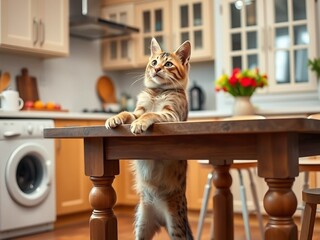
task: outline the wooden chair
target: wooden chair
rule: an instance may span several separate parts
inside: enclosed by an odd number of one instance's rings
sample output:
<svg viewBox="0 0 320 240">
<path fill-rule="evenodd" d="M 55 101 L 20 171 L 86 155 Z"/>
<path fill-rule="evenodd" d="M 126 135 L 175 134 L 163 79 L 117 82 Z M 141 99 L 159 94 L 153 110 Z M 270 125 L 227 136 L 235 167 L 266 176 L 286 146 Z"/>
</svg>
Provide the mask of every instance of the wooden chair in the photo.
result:
<svg viewBox="0 0 320 240">
<path fill-rule="evenodd" d="M 316 188 L 312 189 L 307 189 L 303 190 L 302 194 L 302 198 L 305 203 L 301 231 L 300 236 L 300 240 L 312 240 L 313 233 L 315 220 L 317 209 L 317 204 L 320 204 L 320 188 Z"/>
<path fill-rule="evenodd" d="M 245 185 L 243 179 L 243 170 L 247 171 L 249 178 L 250 183 L 250 187 L 253 199 L 254 205 L 254 210 L 257 216 L 258 221 L 261 234 L 261 239 L 264 239 L 264 231 L 263 220 L 260 209 L 259 202 L 257 194 L 255 185 L 252 174 L 252 169 L 256 167 L 257 162 L 255 160 L 251 161 L 239 161 L 235 160 L 233 164 L 231 165 L 231 169 L 234 169 L 238 171 L 239 179 L 240 190 L 240 194 L 242 205 L 242 214 L 244 223 L 246 238 L 247 240 L 251 240 L 251 236 L 249 220 L 249 215 L 247 203 L 246 190 Z M 209 199 L 212 187 L 212 183 L 213 171 L 208 174 L 207 182 L 204 189 L 204 195 L 198 223 L 196 240 L 200 240 L 201 238 L 204 220 L 206 216 Z M 209 166 L 209 160 L 199 160 L 198 163 Z M 213 225 L 211 228 L 211 239 L 213 239 Z"/>
<path fill-rule="evenodd" d="M 243 180 L 242 170 L 246 170 L 248 173 L 250 184 L 251 191 L 254 203 L 255 211 L 257 215 L 260 230 L 261 234 L 261 239 L 264 239 L 264 229 L 262 216 L 260 210 L 259 201 L 257 196 L 255 184 L 252 175 L 251 169 L 256 167 L 256 160 L 250 161 L 239 161 L 235 160 L 230 169 L 237 169 L 239 177 L 240 189 L 240 195 L 242 203 L 242 213 L 243 217 L 246 236 L 246 239 L 249 240 L 251 239 L 251 235 L 249 221 L 249 217 L 246 196 L 245 186 Z M 198 225 L 197 231 L 197 235 L 196 239 L 200 240 L 201 238 L 202 231 L 204 219 L 206 215 L 207 207 L 212 186 L 212 182 L 213 172 L 210 172 L 208 176 L 207 184 L 205 186 L 204 195 L 202 203 Z M 265 119 L 265 116 L 255 115 L 245 115 L 243 116 L 235 116 L 223 119 L 223 121 L 234 120 L 250 120 Z M 205 160 L 198 161 L 203 164 L 208 164 L 209 162 Z M 213 227 L 211 227 L 211 239 L 213 235 Z"/>
<path fill-rule="evenodd" d="M 308 185 L 304 184 L 302 194 L 302 199 L 304 204 L 302 208 L 303 212 L 302 217 L 302 225 L 300 235 L 300 240 L 311 240 L 313 235 L 314 226 L 317 209 L 317 204 L 320 204 L 320 188 L 316 188 L 310 189 Z M 320 161 L 316 160 L 308 160 L 306 161 L 300 161 L 300 171 L 304 171 L 306 174 L 310 171 L 320 171 Z M 314 114 L 307 117 L 311 119 L 316 119 L 320 120 L 320 114 Z M 308 174 L 305 178 L 305 183 L 307 182 Z"/>
</svg>

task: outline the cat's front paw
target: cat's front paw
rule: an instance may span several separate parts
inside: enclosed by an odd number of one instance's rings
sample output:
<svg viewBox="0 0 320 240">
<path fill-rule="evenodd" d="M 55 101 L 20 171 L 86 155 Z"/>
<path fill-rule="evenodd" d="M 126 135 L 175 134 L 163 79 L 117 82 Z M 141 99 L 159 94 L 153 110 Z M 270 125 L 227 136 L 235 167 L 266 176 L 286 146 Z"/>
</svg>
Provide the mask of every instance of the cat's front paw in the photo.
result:
<svg viewBox="0 0 320 240">
<path fill-rule="evenodd" d="M 119 125 L 123 124 L 123 120 L 117 115 L 118 116 L 114 116 L 106 120 L 105 125 L 105 126 L 107 129 L 114 128 Z"/>
<path fill-rule="evenodd" d="M 106 120 L 105 125 L 105 126 L 107 129 L 114 128 L 127 122 L 130 121 L 131 117 L 131 116 L 129 112 L 121 112 L 121 113 Z"/>
<path fill-rule="evenodd" d="M 134 121 L 131 124 L 130 128 L 132 133 L 135 134 L 141 134 L 141 133 L 146 131 L 151 124 L 148 120 L 138 119 Z"/>
</svg>

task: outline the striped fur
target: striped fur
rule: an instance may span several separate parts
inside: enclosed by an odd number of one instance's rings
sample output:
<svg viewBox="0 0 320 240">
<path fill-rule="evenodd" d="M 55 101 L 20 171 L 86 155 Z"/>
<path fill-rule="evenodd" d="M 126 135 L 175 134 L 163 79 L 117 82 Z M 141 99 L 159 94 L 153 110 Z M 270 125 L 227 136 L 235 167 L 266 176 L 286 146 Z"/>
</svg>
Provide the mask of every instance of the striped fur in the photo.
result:
<svg viewBox="0 0 320 240">
<path fill-rule="evenodd" d="M 137 208 L 135 226 L 135 230 L 136 240 L 151 240 L 161 226 L 165 227 L 169 235 L 171 240 L 192 240 L 193 238 L 187 216 L 187 203 L 185 195 L 186 185 L 187 160 L 175 161 L 167 160 L 135 160 L 132 167 L 136 177 L 136 189 L 140 197 L 140 202 Z M 125 123 L 131 123 L 131 132 L 134 134 L 140 134 L 146 131 L 153 124 L 159 122 L 171 122 L 186 121 L 188 116 L 188 104 L 186 91 L 188 83 L 190 50 L 191 46 L 189 41 L 184 42 L 174 53 L 163 52 L 156 40 L 152 38 L 151 45 L 151 55 L 145 71 L 144 84 L 146 88 L 138 95 L 136 109 L 132 112 L 122 112 L 106 121 L 106 128 L 112 128 Z"/>
</svg>

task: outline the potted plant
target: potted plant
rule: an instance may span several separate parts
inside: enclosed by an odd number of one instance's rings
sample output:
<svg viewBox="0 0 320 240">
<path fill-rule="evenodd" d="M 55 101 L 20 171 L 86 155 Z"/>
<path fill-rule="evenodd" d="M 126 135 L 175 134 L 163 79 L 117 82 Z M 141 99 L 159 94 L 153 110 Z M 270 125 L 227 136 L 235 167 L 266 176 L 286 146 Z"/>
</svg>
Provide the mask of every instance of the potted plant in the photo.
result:
<svg viewBox="0 0 320 240">
<path fill-rule="evenodd" d="M 308 66 L 310 67 L 311 71 L 315 72 L 317 76 L 317 79 L 320 79 L 320 58 L 316 58 L 313 60 L 309 59 L 308 62 Z"/>
<path fill-rule="evenodd" d="M 248 69 L 242 70 L 238 68 L 235 68 L 230 77 L 226 74 L 221 75 L 216 81 L 215 87 L 216 91 L 223 91 L 228 93 L 235 97 L 235 102 L 233 111 L 234 115 L 250 115 L 254 114 L 254 109 L 250 101 L 250 98 L 253 94 L 257 88 L 262 88 L 268 85 L 266 74 L 261 74 L 257 68 L 253 69 Z"/>
</svg>

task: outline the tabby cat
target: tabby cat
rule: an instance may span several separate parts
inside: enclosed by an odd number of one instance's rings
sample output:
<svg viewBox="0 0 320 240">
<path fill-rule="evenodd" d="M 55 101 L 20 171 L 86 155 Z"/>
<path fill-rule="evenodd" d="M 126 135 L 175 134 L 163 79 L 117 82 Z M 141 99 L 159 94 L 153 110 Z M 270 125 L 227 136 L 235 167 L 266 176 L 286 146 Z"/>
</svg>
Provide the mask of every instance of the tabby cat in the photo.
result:
<svg viewBox="0 0 320 240">
<path fill-rule="evenodd" d="M 193 238 L 187 216 L 187 204 L 185 195 L 186 185 L 187 160 L 171 161 L 167 159 L 165 160 L 137 160 L 133 161 L 133 167 L 136 177 L 136 189 L 140 197 L 140 202 L 137 208 L 135 226 L 135 240 L 150 240 L 159 231 L 161 226 L 165 227 L 169 235 L 171 240 L 193 240 Z M 157 41 L 152 38 L 151 45 L 151 55 L 145 71 L 144 81 L 145 89 L 138 95 L 136 109 L 132 112 L 122 112 L 115 116 L 108 119 L 105 124 L 107 128 L 112 128 L 125 123 L 131 123 L 131 132 L 134 134 L 139 134 L 145 131 L 153 124 L 159 122 L 169 122 L 186 121 L 188 113 L 188 105 L 186 91 L 188 81 L 191 46 L 189 41 L 184 42 L 175 52 L 171 53 L 162 51 Z"/>
</svg>

